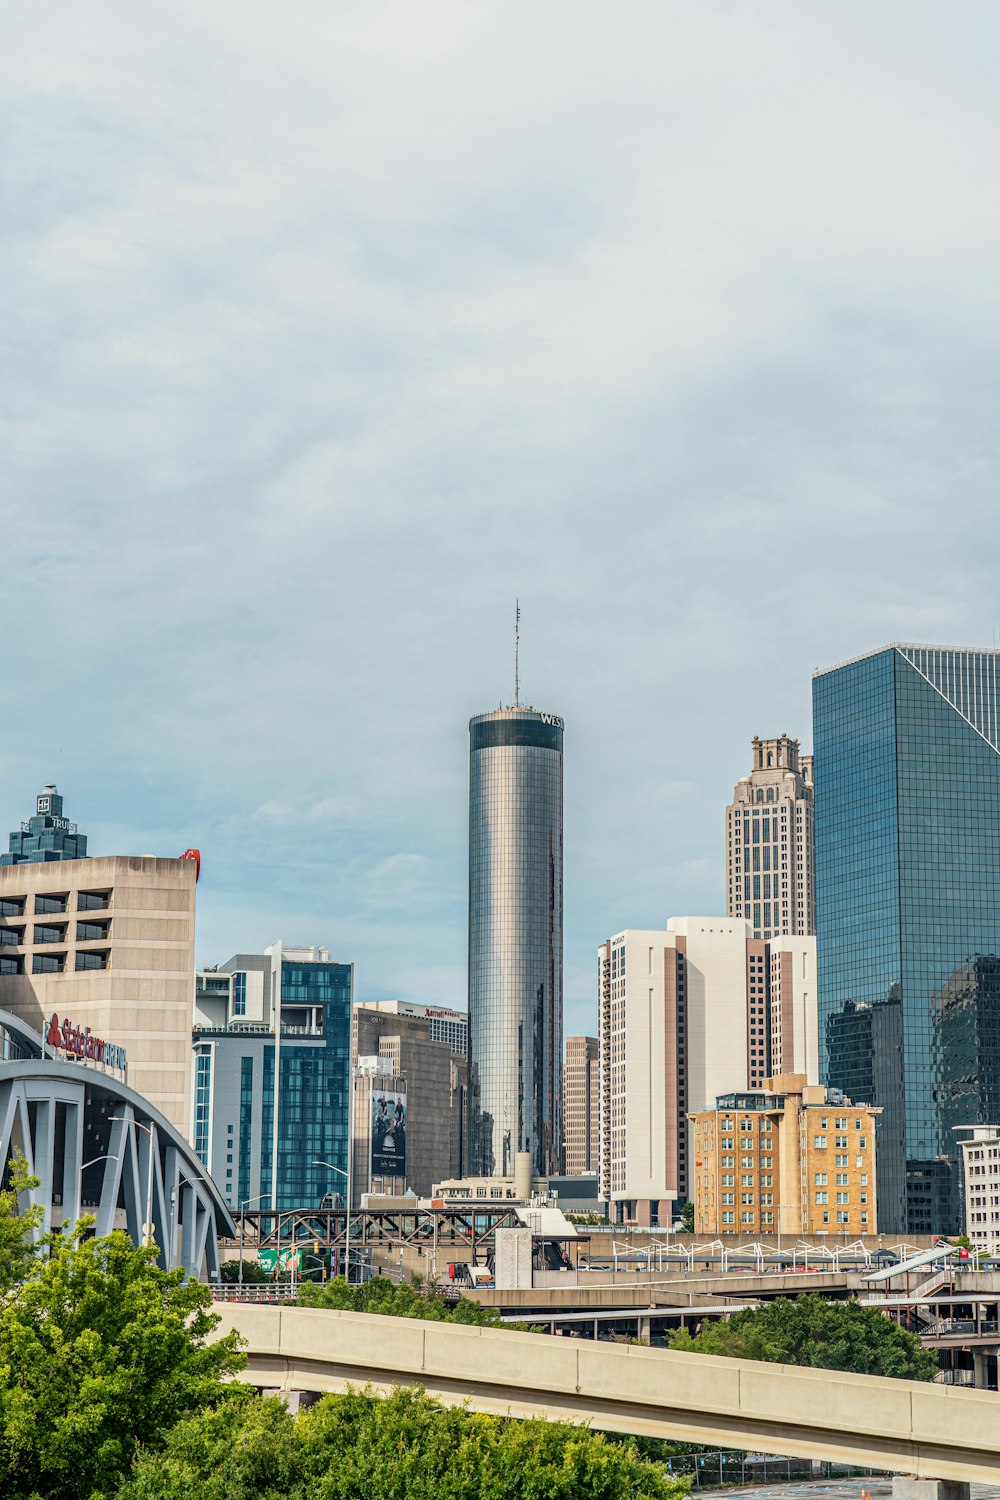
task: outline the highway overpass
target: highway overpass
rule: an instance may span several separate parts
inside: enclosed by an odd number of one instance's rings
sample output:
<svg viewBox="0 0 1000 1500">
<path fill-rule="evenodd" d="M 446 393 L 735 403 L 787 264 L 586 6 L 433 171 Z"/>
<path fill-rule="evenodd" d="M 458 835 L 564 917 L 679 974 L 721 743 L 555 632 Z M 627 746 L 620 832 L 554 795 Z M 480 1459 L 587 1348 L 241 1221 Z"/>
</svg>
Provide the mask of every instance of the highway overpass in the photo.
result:
<svg viewBox="0 0 1000 1500">
<path fill-rule="evenodd" d="M 929 1384 L 536 1335 L 504 1330 L 284 1306 L 217 1303 L 221 1333 L 236 1328 L 247 1341 L 248 1365 L 243 1380 L 281 1394 L 340 1392 L 349 1384 L 387 1389 L 399 1384 L 419 1384 L 440 1400 L 487 1412 L 578 1421 L 607 1430 L 867 1465 L 928 1480 L 989 1482 L 1000 1479 L 1000 1402 L 996 1395 Z"/>
</svg>

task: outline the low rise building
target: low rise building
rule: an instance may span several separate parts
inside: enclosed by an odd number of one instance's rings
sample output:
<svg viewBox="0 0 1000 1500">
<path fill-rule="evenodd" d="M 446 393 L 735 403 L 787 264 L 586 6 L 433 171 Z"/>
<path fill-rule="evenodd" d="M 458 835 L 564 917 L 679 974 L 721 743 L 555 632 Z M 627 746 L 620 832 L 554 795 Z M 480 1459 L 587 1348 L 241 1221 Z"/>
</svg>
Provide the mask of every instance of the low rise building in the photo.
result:
<svg viewBox="0 0 1000 1500">
<path fill-rule="evenodd" d="M 840 1092 L 809 1084 L 804 1074 L 788 1074 L 768 1079 L 760 1090 L 731 1092 L 717 1098 L 714 1108 L 692 1113 L 694 1230 L 697 1235 L 758 1234 L 764 1237 L 843 1234 L 857 1237 L 877 1233 L 875 1120 L 880 1110 L 867 1104 L 854 1104 Z"/>
</svg>

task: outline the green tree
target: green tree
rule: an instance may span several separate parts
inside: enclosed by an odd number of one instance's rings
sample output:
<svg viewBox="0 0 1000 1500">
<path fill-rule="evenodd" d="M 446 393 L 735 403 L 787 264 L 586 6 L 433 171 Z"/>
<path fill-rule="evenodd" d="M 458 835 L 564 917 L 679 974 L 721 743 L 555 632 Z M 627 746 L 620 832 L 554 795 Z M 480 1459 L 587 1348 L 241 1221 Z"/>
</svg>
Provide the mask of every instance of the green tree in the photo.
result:
<svg viewBox="0 0 1000 1500">
<path fill-rule="evenodd" d="M 272 1277 L 260 1266 L 256 1259 L 244 1258 L 242 1265 L 242 1276 L 240 1272 L 240 1261 L 236 1259 L 225 1261 L 220 1266 L 220 1279 L 223 1283 L 232 1284 L 242 1282 L 246 1284 L 261 1284 L 272 1281 Z"/>
<path fill-rule="evenodd" d="M 116 1500 L 305 1500 L 305 1469 L 301 1431 L 282 1401 L 276 1398 L 260 1399 L 245 1387 L 217 1406 L 178 1423 L 166 1437 L 165 1452 L 140 1455 L 134 1471 L 117 1493 Z"/>
<path fill-rule="evenodd" d="M 419 1278 L 397 1284 L 384 1277 L 373 1277 L 363 1284 L 351 1286 L 342 1275 L 322 1285 L 304 1282 L 297 1295 L 297 1305 L 411 1318 L 495 1327 L 504 1326 L 498 1309 L 481 1305 L 469 1299 L 460 1298 L 456 1304 L 450 1303 L 436 1290 L 423 1284 Z"/>
<path fill-rule="evenodd" d="M 696 1337 L 681 1329 L 671 1340 L 672 1350 L 800 1365 L 917 1380 L 931 1380 L 937 1369 L 937 1355 L 923 1348 L 918 1337 L 901 1328 L 876 1308 L 864 1308 L 857 1301 L 827 1302 L 819 1295 L 812 1294 L 793 1299 L 780 1298 L 705 1327 Z"/>
<path fill-rule="evenodd" d="M 184 1271 L 164 1272 L 155 1265 L 156 1247 L 136 1248 L 124 1233 L 88 1239 L 86 1220 L 70 1236 L 52 1238 L 50 1258 L 34 1263 L 27 1279 L 0 1309 L 0 1493 L 8 1500 L 43 1495 L 48 1500 L 73 1500 L 110 1494 L 131 1465 L 137 1446 L 157 1447 L 178 1419 L 221 1399 L 228 1389 L 222 1378 L 242 1365 L 236 1336 L 206 1343 L 215 1324 L 209 1288 L 187 1279 Z"/>
<path fill-rule="evenodd" d="M 694 1205 L 691 1201 L 686 1201 L 681 1205 L 679 1219 L 679 1225 L 681 1232 L 688 1233 L 694 1233 Z"/>
<path fill-rule="evenodd" d="M 38 1179 L 29 1175 L 24 1156 L 15 1150 L 11 1160 L 9 1174 L 9 1187 L 0 1191 L 0 1295 L 7 1294 L 29 1274 L 45 1244 L 39 1233 L 44 1211 L 40 1205 L 32 1205 L 23 1212 L 19 1211 L 19 1194 L 25 1194 L 38 1185 Z"/>
<path fill-rule="evenodd" d="M 613 1442 L 584 1428 L 538 1420 L 521 1421 L 474 1414 L 462 1408 L 446 1408 L 411 1388 L 382 1399 L 366 1390 L 328 1397 L 294 1421 L 273 1401 L 236 1404 L 181 1423 L 169 1437 L 165 1454 L 142 1459 L 118 1500 L 322 1500 L 526 1500 L 680 1500 L 686 1483 L 669 1478 L 661 1465 L 645 1461 L 630 1442 Z"/>
</svg>

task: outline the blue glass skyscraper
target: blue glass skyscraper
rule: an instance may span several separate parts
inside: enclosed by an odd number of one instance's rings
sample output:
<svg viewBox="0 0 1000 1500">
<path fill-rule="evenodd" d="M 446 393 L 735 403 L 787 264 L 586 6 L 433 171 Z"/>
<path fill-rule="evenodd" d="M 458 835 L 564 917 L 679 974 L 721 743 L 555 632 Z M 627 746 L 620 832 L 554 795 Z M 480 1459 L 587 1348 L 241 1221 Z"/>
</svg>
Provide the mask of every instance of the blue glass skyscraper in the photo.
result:
<svg viewBox="0 0 1000 1500">
<path fill-rule="evenodd" d="M 354 965 L 332 961 L 324 948 L 291 948 L 275 942 L 261 955 L 239 954 L 215 970 L 199 973 L 196 986 L 194 1042 L 195 1058 L 193 1138 L 196 1149 L 231 1205 L 282 1209 L 317 1206 L 329 1191 L 345 1195 L 348 1164 L 351 1016 Z M 278 1113 L 274 1105 L 276 1072 L 278 1081 Z"/>
<path fill-rule="evenodd" d="M 893 644 L 816 675 L 813 688 L 816 821 L 816 888 L 821 1057 L 824 1082 L 881 1107 L 877 1160 L 879 1228 L 891 1233 L 952 1233 L 959 1228 L 958 1168 L 953 1124 L 998 1123 L 1000 1106 L 1000 653 Z"/>
<path fill-rule="evenodd" d="M 85 858 L 87 854 L 87 836 L 79 833 L 76 825 L 63 818 L 63 799 L 54 785 L 47 785 L 37 797 L 35 815 L 22 823 L 20 830 L 10 833 L 8 853 L 0 854 L 0 866 L 12 866 L 30 863 L 45 863 L 71 859 Z"/>
<path fill-rule="evenodd" d="M 470 722 L 469 1030 L 470 1165 L 474 1174 L 512 1175 L 517 1154 L 528 1153 L 535 1174 L 548 1175 L 562 1170 L 562 1082 L 563 720 L 556 716 L 517 706 L 475 716 Z"/>
</svg>

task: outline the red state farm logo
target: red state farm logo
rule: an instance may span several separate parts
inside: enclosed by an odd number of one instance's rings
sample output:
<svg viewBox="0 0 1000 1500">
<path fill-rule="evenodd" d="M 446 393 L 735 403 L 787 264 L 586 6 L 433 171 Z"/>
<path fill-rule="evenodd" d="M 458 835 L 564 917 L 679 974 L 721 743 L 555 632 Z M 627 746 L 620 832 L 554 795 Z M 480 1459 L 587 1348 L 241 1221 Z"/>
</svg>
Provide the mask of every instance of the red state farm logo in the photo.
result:
<svg viewBox="0 0 1000 1500">
<path fill-rule="evenodd" d="M 71 1056 L 76 1056 L 100 1062 L 104 1062 L 106 1045 L 103 1040 L 92 1034 L 89 1027 L 83 1029 L 76 1027 L 68 1017 L 60 1024 L 58 1014 L 52 1014 L 46 1039 L 48 1044 L 65 1051 Z"/>
</svg>

